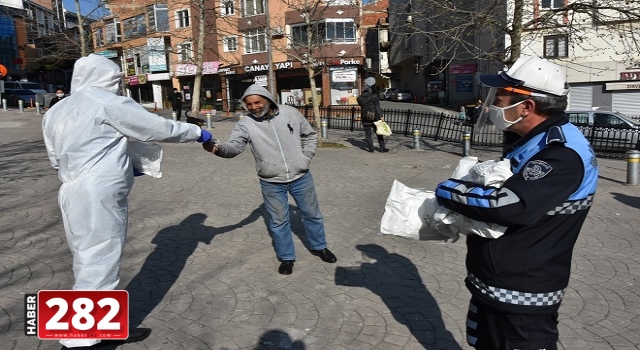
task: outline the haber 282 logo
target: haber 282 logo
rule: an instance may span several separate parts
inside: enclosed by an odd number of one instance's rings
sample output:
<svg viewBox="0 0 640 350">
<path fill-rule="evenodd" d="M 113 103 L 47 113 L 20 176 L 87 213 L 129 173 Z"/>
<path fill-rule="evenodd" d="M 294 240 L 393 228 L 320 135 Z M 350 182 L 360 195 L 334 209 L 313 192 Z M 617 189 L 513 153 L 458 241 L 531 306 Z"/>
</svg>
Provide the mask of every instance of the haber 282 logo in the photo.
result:
<svg viewBox="0 0 640 350">
<path fill-rule="evenodd" d="M 126 339 L 128 335 L 128 292 L 121 290 L 99 291 L 73 290 L 44 290 L 34 294 L 25 294 L 25 336 L 37 336 L 41 339 Z"/>
</svg>

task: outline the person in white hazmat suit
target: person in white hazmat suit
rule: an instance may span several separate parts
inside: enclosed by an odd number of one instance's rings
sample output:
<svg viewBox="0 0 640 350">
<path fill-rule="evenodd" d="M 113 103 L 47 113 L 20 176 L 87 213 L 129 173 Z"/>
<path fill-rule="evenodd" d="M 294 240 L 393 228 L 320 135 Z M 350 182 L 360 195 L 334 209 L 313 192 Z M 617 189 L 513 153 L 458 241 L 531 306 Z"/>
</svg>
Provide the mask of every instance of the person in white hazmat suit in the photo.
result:
<svg viewBox="0 0 640 350">
<path fill-rule="evenodd" d="M 120 282 L 119 269 L 127 230 L 128 210 L 127 198 L 133 184 L 134 174 L 131 160 L 127 154 L 128 138 L 144 141 L 187 142 L 193 141 L 206 142 L 211 140 L 211 134 L 196 125 L 172 121 L 148 112 L 133 99 L 117 95 L 124 76 L 117 64 L 101 56 L 91 54 L 76 61 L 73 71 L 70 96 L 59 102 L 45 114 L 43 121 L 44 140 L 50 161 L 62 183 L 58 197 L 67 241 L 73 256 L 74 290 L 114 290 Z M 91 349 L 97 346 L 99 339 L 71 339 L 60 341 L 64 349 Z M 129 330 L 128 343 L 144 340 L 152 332 L 147 327 Z"/>
</svg>

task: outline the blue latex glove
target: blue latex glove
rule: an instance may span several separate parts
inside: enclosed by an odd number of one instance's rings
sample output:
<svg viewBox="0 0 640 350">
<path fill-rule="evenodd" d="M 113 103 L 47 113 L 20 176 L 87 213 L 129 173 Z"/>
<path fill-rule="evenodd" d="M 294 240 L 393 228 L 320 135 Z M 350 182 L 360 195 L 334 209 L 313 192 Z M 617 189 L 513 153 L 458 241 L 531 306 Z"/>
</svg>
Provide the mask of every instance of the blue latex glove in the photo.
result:
<svg viewBox="0 0 640 350">
<path fill-rule="evenodd" d="M 440 182 L 436 187 L 435 191 L 434 191 L 436 195 L 435 197 L 436 197 L 437 204 L 440 206 L 442 206 L 442 204 L 438 195 L 438 190 L 440 187 L 444 182 Z"/>
<path fill-rule="evenodd" d="M 211 141 L 212 137 L 212 134 L 206 130 L 205 129 L 201 129 L 201 135 L 199 139 L 196 141 L 202 143 Z"/>
</svg>

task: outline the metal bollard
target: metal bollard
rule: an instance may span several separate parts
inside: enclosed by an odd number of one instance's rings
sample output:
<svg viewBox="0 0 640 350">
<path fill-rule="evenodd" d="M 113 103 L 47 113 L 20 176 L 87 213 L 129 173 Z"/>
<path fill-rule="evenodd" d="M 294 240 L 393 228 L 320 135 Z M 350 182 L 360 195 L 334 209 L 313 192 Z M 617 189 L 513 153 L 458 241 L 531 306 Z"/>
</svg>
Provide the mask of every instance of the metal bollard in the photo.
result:
<svg viewBox="0 0 640 350">
<path fill-rule="evenodd" d="M 328 137 L 328 121 L 325 119 L 321 119 L 321 138 L 323 139 L 327 139 Z"/>
<path fill-rule="evenodd" d="M 462 153 L 464 157 L 468 156 L 470 155 L 471 143 L 471 133 L 469 132 L 464 132 L 462 138 Z"/>
<path fill-rule="evenodd" d="M 211 122 L 211 120 L 212 114 L 209 112 L 206 113 L 207 123 L 207 129 L 212 129 Z"/>
<path fill-rule="evenodd" d="M 2 107 L 4 111 L 7 111 L 7 101 L 6 99 L 2 99 Z"/>
<path fill-rule="evenodd" d="M 40 109 L 40 105 L 39 102 L 35 101 L 37 102 L 35 102 L 36 114 L 40 114 L 41 113 Z"/>
<path fill-rule="evenodd" d="M 638 174 L 640 170 L 640 151 L 636 150 L 630 150 L 626 152 L 627 162 L 627 180 L 626 185 L 638 185 Z"/>
<path fill-rule="evenodd" d="M 413 148 L 416 150 L 420 150 L 421 148 L 421 130 L 417 127 L 413 129 Z"/>
<path fill-rule="evenodd" d="M 173 119 L 173 121 L 177 121 L 177 112 L 173 111 L 171 114 Z"/>
<path fill-rule="evenodd" d="M 18 100 L 19 112 L 24 112 L 24 109 L 23 100 Z"/>
</svg>

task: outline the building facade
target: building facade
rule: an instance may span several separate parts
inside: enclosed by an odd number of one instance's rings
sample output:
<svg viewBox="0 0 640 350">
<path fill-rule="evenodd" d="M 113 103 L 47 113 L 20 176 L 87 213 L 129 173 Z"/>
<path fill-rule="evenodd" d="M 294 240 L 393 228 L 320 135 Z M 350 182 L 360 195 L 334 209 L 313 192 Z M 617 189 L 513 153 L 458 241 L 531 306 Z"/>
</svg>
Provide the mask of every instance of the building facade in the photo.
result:
<svg viewBox="0 0 640 350">
<path fill-rule="evenodd" d="M 255 83 L 269 87 L 281 102 L 298 105 L 308 104 L 312 93 L 308 63 L 314 61 L 312 75 L 322 104 L 354 104 L 365 71 L 364 42 L 359 31 L 361 9 L 357 3 L 340 0 L 321 4 L 307 14 L 294 2 L 255 0 L 223 0 L 194 2 L 184 1 L 162 3 L 150 0 L 108 0 L 109 16 L 104 18 L 92 28 L 97 53 L 111 58 L 123 67 L 126 74 L 128 93 L 140 102 L 153 102 L 159 107 L 168 107 L 169 92 L 175 87 L 182 91 L 188 104 L 192 96 L 197 67 L 199 22 L 204 21 L 205 39 L 202 50 L 203 64 L 200 104 L 202 108 L 231 111 L 239 108 L 239 100 L 246 87 Z M 313 45 L 300 45 L 308 27 L 313 27 Z"/>
<path fill-rule="evenodd" d="M 598 108 L 612 109 L 625 114 L 636 116 L 640 115 L 640 49 L 637 45 L 638 39 L 637 27 L 640 23 L 640 12 L 629 3 L 624 1 L 613 1 L 609 6 L 615 8 L 626 9 L 636 13 L 636 19 L 625 18 L 615 10 L 596 10 L 599 14 L 586 14 L 566 12 L 562 20 L 564 25 L 553 28 L 541 28 L 535 31 L 526 32 L 523 36 L 523 54 L 535 55 L 549 59 L 565 68 L 570 89 L 568 110 L 580 110 Z M 565 4 L 563 2 L 538 0 L 532 4 L 530 11 L 534 17 L 544 15 L 545 11 L 552 11 Z"/>
</svg>

